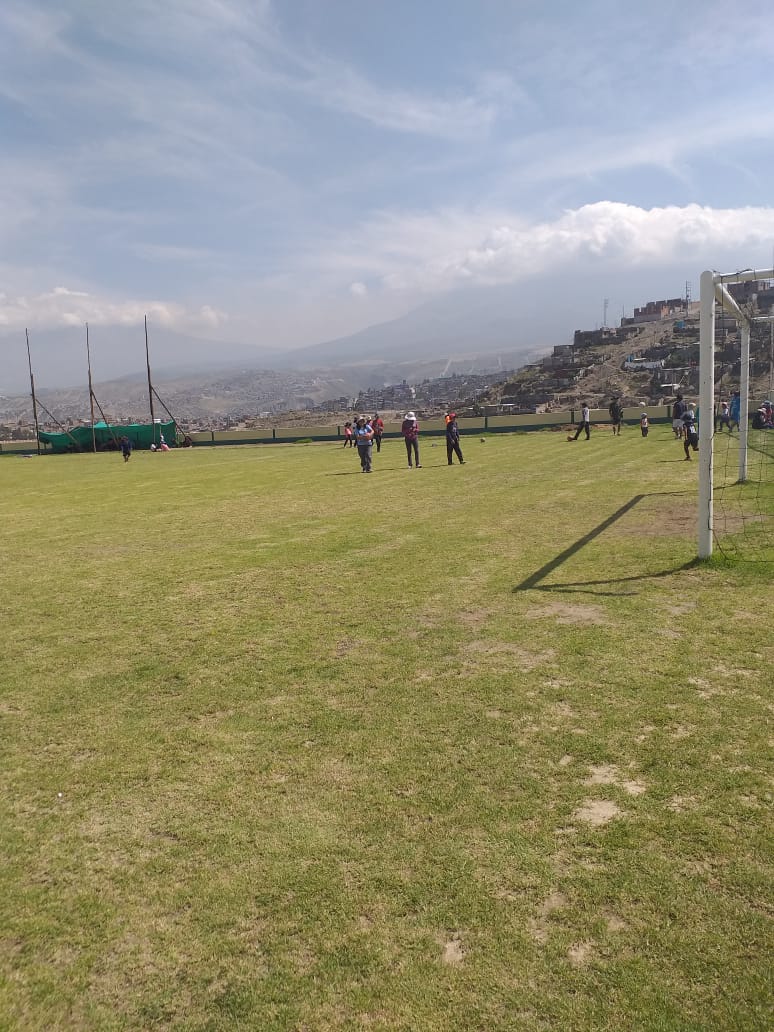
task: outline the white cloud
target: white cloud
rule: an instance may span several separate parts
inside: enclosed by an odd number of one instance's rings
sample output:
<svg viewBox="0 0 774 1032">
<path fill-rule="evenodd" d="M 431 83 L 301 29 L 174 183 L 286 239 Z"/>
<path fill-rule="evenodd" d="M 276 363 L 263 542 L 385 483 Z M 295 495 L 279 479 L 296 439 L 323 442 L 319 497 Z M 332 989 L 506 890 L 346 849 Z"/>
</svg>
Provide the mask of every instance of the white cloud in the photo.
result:
<svg viewBox="0 0 774 1032">
<path fill-rule="evenodd" d="M 45 293 L 25 295 L 0 294 L 0 325 L 12 329 L 33 328 L 53 328 L 67 326 L 82 326 L 87 323 L 92 326 L 135 325 L 142 324 L 145 314 L 152 321 L 169 328 L 184 331 L 209 330 L 220 327 L 227 319 L 226 313 L 206 304 L 196 309 L 189 309 L 178 303 L 155 300 L 115 299 L 58 286 Z"/>
<path fill-rule="evenodd" d="M 753 264 L 766 265 L 774 236 L 774 208 L 714 209 L 697 205 L 646 209 L 618 202 L 602 201 L 571 210 L 551 221 L 529 222 L 522 217 L 496 213 L 441 212 L 434 217 L 385 214 L 363 226 L 360 239 L 349 242 L 348 248 L 319 256 L 328 273 L 355 274 L 366 269 L 372 282 L 377 279 L 384 290 L 437 293 L 465 285 L 491 285 L 544 275 L 571 275 L 574 268 L 587 271 L 597 265 L 601 269 L 612 265 L 636 267 L 683 264 L 687 270 L 717 267 L 729 262 L 745 267 Z"/>
<path fill-rule="evenodd" d="M 359 281 L 351 284 L 349 289 L 351 294 L 356 297 L 362 297 L 367 296 L 368 290 L 365 284 Z"/>
</svg>

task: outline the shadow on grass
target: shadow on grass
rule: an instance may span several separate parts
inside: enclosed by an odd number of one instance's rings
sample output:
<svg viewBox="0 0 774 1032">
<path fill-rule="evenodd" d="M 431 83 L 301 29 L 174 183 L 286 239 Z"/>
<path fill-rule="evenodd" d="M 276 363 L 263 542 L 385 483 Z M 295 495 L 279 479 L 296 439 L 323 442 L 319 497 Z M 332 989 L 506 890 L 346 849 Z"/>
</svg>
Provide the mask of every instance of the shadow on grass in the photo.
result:
<svg viewBox="0 0 774 1032">
<path fill-rule="evenodd" d="M 399 471 L 412 469 L 412 467 L 402 466 L 394 466 L 378 465 L 374 464 L 373 472 Z M 326 476 L 346 476 L 362 472 L 360 469 L 352 470 L 339 471 L 323 474 Z M 448 464 L 445 461 L 440 463 L 424 463 L 420 465 L 419 469 L 446 468 Z M 455 465 L 460 465 L 456 462 Z"/>
<path fill-rule="evenodd" d="M 541 583 L 550 574 L 625 515 L 645 498 L 654 496 L 663 497 L 674 495 L 680 496 L 682 492 L 657 492 L 650 494 L 640 494 L 636 495 L 593 529 L 512 589 L 514 593 L 530 590 L 573 593 L 587 591 L 602 585 L 613 585 L 644 581 L 670 576 L 698 565 L 702 562 L 697 557 L 685 563 L 652 573 L 581 581 L 546 584 Z M 635 594 L 638 592 L 621 590 L 597 591 L 592 594 L 615 596 L 625 594 Z"/>
</svg>

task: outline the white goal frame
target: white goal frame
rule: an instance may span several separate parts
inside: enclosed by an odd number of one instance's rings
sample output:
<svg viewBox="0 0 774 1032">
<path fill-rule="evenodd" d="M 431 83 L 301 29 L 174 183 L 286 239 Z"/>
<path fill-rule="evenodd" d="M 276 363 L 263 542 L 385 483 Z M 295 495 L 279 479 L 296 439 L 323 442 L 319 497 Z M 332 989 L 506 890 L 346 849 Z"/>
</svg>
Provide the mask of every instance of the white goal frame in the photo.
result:
<svg viewBox="0 0 774 1032">
<path fill-rule="evenodd" d="M 749 393 L 750 319 L 726 289 L 726 284 L 774 278 L 774 269 L 760 270 L 747 270 L 726 275 L 704 270 L 700 278 L 700 381 L 699 404 L 699 488 L 697 530 L 698 540 L 698 557 L 703 558 L 711 557 L 713 546 L 713 457 L 715 386 L 715 301 L 733 313 L 739 322 L 741 336 L 739 442 L 739 483 L 747 480 L 748 397 Z M 772 322 L 772 316 L 753 317 L 753 322 Z"/>
</svg>

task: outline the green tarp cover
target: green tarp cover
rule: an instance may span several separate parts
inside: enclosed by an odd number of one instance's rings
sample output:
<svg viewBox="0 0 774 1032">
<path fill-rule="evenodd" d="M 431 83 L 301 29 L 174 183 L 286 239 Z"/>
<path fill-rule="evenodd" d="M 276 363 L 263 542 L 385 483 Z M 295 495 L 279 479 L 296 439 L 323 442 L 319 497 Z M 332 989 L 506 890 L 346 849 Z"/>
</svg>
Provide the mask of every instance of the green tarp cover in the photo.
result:
<svg viewBox="0 0 774 1032">
<path fill-rule="evenodd" d="M 135 449 L 148 449 L 152 443 L 159 444 L 162 433 L 167 444 L 174 447 L 176 440 L 176 424 L 172 421 L 143 424 L 109 425 L 102 421 L 94 423 L 94 436 L 98 450 L 110 450 L 116 448 L 116 441 L 126 434 Z M 54 452 L 93 451 L 92 426 L 73 427 L 68 433 L 39 432 L 40 443 Z"/>
</svg>

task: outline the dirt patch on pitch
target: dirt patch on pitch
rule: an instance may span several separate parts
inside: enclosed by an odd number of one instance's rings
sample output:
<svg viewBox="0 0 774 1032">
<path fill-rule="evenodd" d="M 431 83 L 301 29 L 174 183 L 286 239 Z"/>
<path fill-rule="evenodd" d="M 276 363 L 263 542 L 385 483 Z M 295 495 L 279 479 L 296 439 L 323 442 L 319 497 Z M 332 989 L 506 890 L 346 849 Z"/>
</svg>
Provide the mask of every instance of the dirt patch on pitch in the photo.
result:
<svg viewBox="0 0 774 1032">
<path fill-rule="evenodd" d="M 543 618 L 554 619 L 556 623 L 564 625 L 602 625 L 609 622 L 604 607 L 592 604 L 572 604 L 561 602 L 556 602 L 529 611 L 526 615 L 531 619 L 539 619 Z"/>
<path fill-rule="evenodd" d="M 550 920 L 551 915 L 567 906 L 568 900 L 560 891 L 553 891 L 542 904 L 536 917 L 530 920 L 529 925 L 530 933 L 535 941 L 541 945 L 547 943 L 550 927 Z"/>
<path fill-rule="evenodd" d="M 460 965 L 464 961 L 466 953 L 459 934 L 455 933 L 443 943 L 442 962 L 447 965 L 454 966 Z"/>
<path fill-rule="evenodd" d="M 593 942 L 587 941 L 583 941 L 574 944 L 568 949 L 567 956 L 570 963 L 573 967 L 579 968 L 588 964 L 592 957 L 594 950 Z"/>
<path fill-rule="evenodd" d="M 524 671 L 530 671 L 540 666 L 552 662 L 555 657 L 554 649 L 541 652 L 533 652 L 518 645 L 511 643 L 493 641 L 475 640 L 467 646 L 468 651 L 474 655 L 492 657 L 506 661 L 507 665 Z"/>
<path fill-rule="evenodd" d="M 623 815 L 623 811 L 613 802 L 609 800 L 600 800 L 586 799 L 573 814 L 574 819 L 595 827 L 602 827 L 614 819 Z"/>
<path fill-rule="evenodd" d="M 585 786 L 604 785 L 612 785 L 622 789 L 631 796 L 638 796 L 646 793 L 646 785 L 640 781 L 624 777 L 616 765 L 604 764 L 589 768 L 589 775 L 584 781 Z"/>
<path fill-rule="evenodd" d="M 460 611 L 457 615 L 458 620 L 465 626 L 476 630 L 484 625 L 492 618 L 492 611 L 484 608 L 477 608 Z"/>
</svg>

